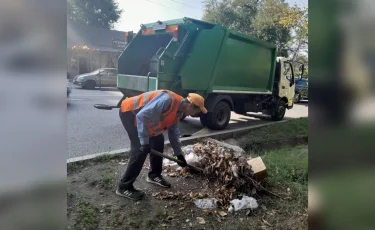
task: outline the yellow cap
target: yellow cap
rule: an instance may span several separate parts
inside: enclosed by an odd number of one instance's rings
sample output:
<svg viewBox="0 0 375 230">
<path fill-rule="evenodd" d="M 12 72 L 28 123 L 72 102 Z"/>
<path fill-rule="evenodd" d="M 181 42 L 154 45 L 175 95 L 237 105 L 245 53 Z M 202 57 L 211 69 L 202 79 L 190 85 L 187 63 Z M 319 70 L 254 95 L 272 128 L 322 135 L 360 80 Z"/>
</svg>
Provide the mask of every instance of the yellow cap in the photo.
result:
<svg viewBox="0 0 375 230">
<path fill-rule="evenodd" d="M 193 93 L 189 93 L 188 97 L 186 98 L 190 101 L 189 102 L 200 108 L 201 112 L 204 114 L 208 113 L 207 112 L 207 110 L 204 106 L 204 98 L 198 94 Z"/>
</svg>

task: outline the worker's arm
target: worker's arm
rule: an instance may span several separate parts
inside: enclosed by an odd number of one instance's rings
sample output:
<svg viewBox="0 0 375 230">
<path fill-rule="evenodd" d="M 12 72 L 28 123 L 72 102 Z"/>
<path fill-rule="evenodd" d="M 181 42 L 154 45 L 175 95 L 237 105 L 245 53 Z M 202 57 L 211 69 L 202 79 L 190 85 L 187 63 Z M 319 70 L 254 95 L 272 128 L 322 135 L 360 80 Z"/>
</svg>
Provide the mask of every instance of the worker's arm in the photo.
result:
<svg viewBox="0 0 375 230">
<path fill-rule="evenodd" d="M 136 118 L 138 134 L 138 136 L 140 140 L 141 145 L 144 145 L 149 144 L 149 137 L 151 136 L 148 129 L 148 124 L 152 124 L 151 123 L 156 125 L 160 118 L 162 113 L 169 108 L 171 101 L 170 97 L 169 97 L 168 93 L 161 93 L 146 105 L 137 113 Z"/>
<path fill-rule="evenodd" d="M 178 125 L 178 123 L 176 123 L 168 129 L 168 135 L 170 143 L 174 151 L 174 155 L 179 156 L 177 155 L 182 155 L 182 151 L 181 146 L 182 146 L 179 138 L 180 136 L 180 131 Z"/>
</svg>

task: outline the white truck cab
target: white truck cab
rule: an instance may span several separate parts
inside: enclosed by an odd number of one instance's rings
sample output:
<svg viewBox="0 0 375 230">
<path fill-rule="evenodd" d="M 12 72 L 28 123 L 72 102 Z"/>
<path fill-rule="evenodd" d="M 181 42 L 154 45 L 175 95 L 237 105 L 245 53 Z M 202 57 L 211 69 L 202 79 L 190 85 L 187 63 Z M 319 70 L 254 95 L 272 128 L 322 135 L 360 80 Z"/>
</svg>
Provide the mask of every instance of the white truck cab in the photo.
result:
<svg viewBox="0 0 375 230">
<path fill-rule="evenodd" d="M 280 77 L 278 95 L 280 98 L 284 98 L 287 102 L 287 106 L 289 107 L 293 106 L 294 97 L 295 91 L 295 73 L 294 71 L 292 62 L 287 59 L 288 58 L 281 57 L 277 57 L 277 61 L 276 65 L 279 65 L 280 71 Z"/>
</svg>

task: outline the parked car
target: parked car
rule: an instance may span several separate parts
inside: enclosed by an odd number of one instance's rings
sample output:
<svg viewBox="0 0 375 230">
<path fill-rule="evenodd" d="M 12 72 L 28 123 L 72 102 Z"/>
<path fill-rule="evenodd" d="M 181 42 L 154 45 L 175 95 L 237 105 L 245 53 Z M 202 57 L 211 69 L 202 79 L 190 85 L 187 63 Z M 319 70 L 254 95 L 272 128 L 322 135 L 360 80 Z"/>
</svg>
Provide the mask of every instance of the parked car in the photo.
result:
<svg viewBox="0 0 375 230">
<path fill-rule="evenodd" d="M 300 78 L 302 79 L 300 79 L 296 81 L 295 94 L 294 99 L 294 103 L 296 103 L 300 102 L 300 100 L 304 99 L 308 99 L 308 79 Z"/>
<path fill-rule="evenodd" d="M 94 71 L 90 73 L 81 74 L 76 76 L 73 80 L 73 84 L 81 86 L 82 88 L 93 89 L 96 87 L 116 87 L 117 85 L 117 69 L 115 68 L 102 68 Z"/>
</svg>

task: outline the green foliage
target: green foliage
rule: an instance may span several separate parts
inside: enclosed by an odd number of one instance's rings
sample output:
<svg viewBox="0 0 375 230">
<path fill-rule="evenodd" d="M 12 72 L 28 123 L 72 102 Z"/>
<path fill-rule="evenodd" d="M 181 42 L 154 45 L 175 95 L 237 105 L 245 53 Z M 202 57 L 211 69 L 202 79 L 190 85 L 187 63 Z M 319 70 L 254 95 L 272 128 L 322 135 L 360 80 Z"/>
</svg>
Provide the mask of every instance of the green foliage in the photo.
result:
<svg viewBox="0 0 375 230">
<path fill-rule="evenodd" d="M 300 57 L 305 55 L 301 55 L 301 51 L 306 51 L 308 47 L 308 12 L 306 8 L 302 9 L 297 6 L 292 6 L 294 7 L 289 7 L 284 9 L 283 16 L 281 20 L 280 19 L 280 24 L 286 28 L 290 29 L 292 32 L 292 36 L 289 42 L 290 44 L 290 52 L 292 60 L 295 61 Z M 304 62 L 305 66 L 307 66 L 307 57 L 306 59 L 306 63 Z"/>
<path fill-rule="evenodd" d="M 258 11 L 259 1 L 257 0 L 221 0 L 223 1 L 215 0 L 205 0 L 204 3 L 205 11 L 203 16 L 203 20 L 213 23 L 222 25 L 229 28 L 249 35 L 254 32 L 253 23 Z"/>
<path fill-rule="evenodd" d="M 239 144 L 243 149 L 247 150 L 254 149 L 254 146 L 258 146 L 260 144 L 265 144 L 270 143 L 276 141 L 285 140 L 297 137 L 304 137 L 308 136 L 308 118 L 299 118 L 295 119 L 286 122 L 275 124 L 269 125 L 249 132 L 238 139 Z"/>
<path fill-rule="evenodd" d="M 74 229 L 79 229 L 94 230 L 98 229 L 99 223 L 99 212 L 98 208 L 95 207 L 90 203 L 82 200 L 78 203 L 77 208 Z"/>
<path fill-rule="evenodd" d="M 307 185 L 308 179 L 308 151 L 307 146 L 300 146 L 298 147 L 290 148 L 286 148 L 274 151 L 267 152 L 263 157 L 264 162 L 267 166 L 268 171 L 269 175 L 269 179 L 271 184 L 275 184 L 280 181 L 293 187 L 296 187 L 295 183 Z"/>
<path fill-rule="evenodd" d="M 290 6 L 283 0 L 204 0 L 205 11 L 203 20 L 224 26 L 237 31 L 250 35 L 277 45 L 278 49 L 278 56 L 288 57 L 290 52 L 294 60 L 302 49 L 307 45 L 307 9 L 302 9 L 295 6 Z"/>
<path fill-rule="evenodd" d="M 261 39 L 277 45 L 278 49 L 278 56 L 282 56 L 287 57 L 289 48 L 288 43 L 291 38 L 291 32 L 289 28 L 284 26 L 280 23 L 284 16 L 283 12 L 290 6 L 282 0 L 265 0 L 260 3 L 259 10 L 254 22 L 255 32 L 256 36 Z"/>
<path fill-rule="evenodd" d="M 114 173 L 110 170 L 112 169 L 105 169 L 102 174 L 99 182 L 102 188 L 109 190 L 114 189 L 114 184 L 113 186 L 114 180 Z"/>
<path fill-rule="evenodd" d="M 68 20 L 73 21 L 71 22 L 85 24 L 89 26 L 100 28 L 112 29 L 114 25 L 120 18 L 122 12 L 119 8 L 117 3 L 113 0 L 67 0 L 68 16 Z"/>
</svg>

